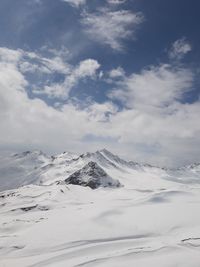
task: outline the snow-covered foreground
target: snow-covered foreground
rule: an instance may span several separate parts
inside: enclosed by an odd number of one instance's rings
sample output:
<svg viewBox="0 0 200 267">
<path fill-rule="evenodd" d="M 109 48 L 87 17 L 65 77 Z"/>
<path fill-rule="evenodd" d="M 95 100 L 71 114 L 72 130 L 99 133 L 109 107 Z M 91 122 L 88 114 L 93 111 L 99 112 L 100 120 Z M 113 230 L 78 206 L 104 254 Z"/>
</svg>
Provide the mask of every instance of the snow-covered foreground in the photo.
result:
<svg viewBox="0 0 200 267">
<path fill-rule="evenodd" d="M 57 182 L 54 178 L 52 183 L 32 184 L 15 189 L 0 192 L 0 267 L 38 267 L 43 266 L 62 267 L 80 266 L 127 267 L 134 266 L 141 267 L 152 266 L 173 267 L 177 266 L 186 267 L 200 267 L 200 182 L 198 178 L 198 166 L 177 170 L 173 172 L 149 166 L 137 166 L 130 163 L 129 165 L 117 158 L 107 156 L 108 160 L 113 161 L 114 165 L 102 161 L 95 154 L 92 159 L 103 167 L 109 176 L 118 180 L 122 186 L 116 188 L 108 187 L 100 187 L 94 190 L 89 187 L 73 185 L 62 182 Z M 65 170 L 76 170 L 84 165 L 82 156 L 80 163 L 71 162 Z M 43 173 L 46 182 L 48 175 Z"/>
</svg>

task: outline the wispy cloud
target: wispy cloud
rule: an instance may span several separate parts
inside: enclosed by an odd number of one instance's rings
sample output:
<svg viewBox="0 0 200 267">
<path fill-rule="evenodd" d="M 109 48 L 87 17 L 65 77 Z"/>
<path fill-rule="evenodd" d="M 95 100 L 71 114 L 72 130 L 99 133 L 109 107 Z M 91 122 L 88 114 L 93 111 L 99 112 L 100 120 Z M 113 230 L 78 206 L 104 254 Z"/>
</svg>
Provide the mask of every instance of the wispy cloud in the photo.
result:
<svg viewBox="0 0 200 267">
<path fill-rule="evenodd" d="M 51 98 L 57 98 L 66 99 L 68 96 L 72 88 L 77 85 L 80 81 L 80 80 L 88 78 L 93 79 L 96 77 L 96 73 L 99 68 L 100 68 L 100 64 L 95 60 L 91 59 L 87 59 L 82 61 L 81 61 L 77 67 L 71 69 L 70 73 L 68 74 L 62 83 L 59 83 L 47 85 L 42 89 L 43 90 L 35 91 L 35 93 L 44 94 Z"/>
<path fill-rule="evenodd" d="M 125 74 L 125 72 L 122 67 L 118 67 L 118 68 L 113 69 L 109 72 L 108 76 L 109 74 L 109 77 L 114 79 L 115 78 L 124 78 Z"/>
<path fill-rule="evenodd" d="M 198 117 L 197 115 L 200 110 L 200 104 L 198 100 L 192 103 L 185 103 L 185 93 L 193 90 L 195 77 L 193 71 L 187 67 L 181 66 L 174 61 L 171 65 L 163 63 L 145 68 L 140 73 L 133 73 L 129 75 L 123 74 L 120 79 L 116 79 L 116 73 L 118 75 L 118 71 L 114 70 L 114 75 L 108 75 L 115 85 L 108 95 L 110 99 L 120 101 L 124 109 L 117 113 L 111 120 L 113 132 L 118 133 L 118 140 L 125 145 L 127 149 L 133 150 L 138 144 L 152 149 L 156 148 L 157 152 L 151 152 L 151 157 L 164 164 L 168 163 L 172 164 L 172 158 L 175 164 L 179 164 L 187 162 L 189 152 L 191 162 L 198 154 L 195 144 L 200 144 L 200 137 L 199 139 L 200 127 L 198 124 Z M 143 159 L 149 155 L 144 153 L 142 157 Z"/>
<path fill-rule="evenodd" d="M 115 11 L 105 8 L 101 8 L 98 12 L 92 13 L 84 13 L 81 21 L 85 31 L 91 39 L 96 41 L 102 44 L 110 46 L 113 50 L 122 51 L 124 47 L 123 42 L 128 39 L 134 39 L 136 38 L 135 34 L 138 27 L 144 20 L 144 16 L 140 13 L 134 13 L 130 11 L 126 10 L 121 10 Z"/>
<path fill-rule="evenodd" d="M 75 7 L 78 7 L 86 3 L 87 0 L 61 0 L 63 1 L 70 4 L 71 5 Z"/>
<path fill-rule="evenodd" d="M 0 48 L 0 60 L 7 64 L 12 64 L 17 66 L 20 72 L 26 76 L 27 74 L 32 75 L 36 75 L 37 78 L 35 83 L 32 81 L 32 93 L 38 96 L 41 95 L 45 95 L 49 98 L 67 99 L 70 92 L 80 81 L 87 79 L 95 79 L 97 76 L 97 72 L 100 67 L 100 65 L 96 60 L 92 59 L 87 59 L 83 60 L 76 66 L 71 65 L 67 61 L 63 61 L 64 56 L 68 55 L 67 50 L 63 48 L 60 51 L 53 49 L 48 50 L 46 46 L 46 51 L 52 55 L 48 57 L 45 57 L 38 53 L 33 52 L 29 52 L 22 50 L 13 50 L 6 48 Z M 52 77 L 57 74 L 64 76 L 63 81 L 53 82 Z"/>
<path fill-rule="evenodd" d="M 112 5 L 119 5 L 124 3 L 128 0 L 107 0 L 108 3 Z"/>
<path fill-rule="evenodd" d="M 176 101 L 181 99 L 185 92 L 191 89 L 193 82 L 193 74 L 189 69 L 183 68 L 174 67 L 168 64 L 162 64 L 158 66 L 150 66 L 149 68 L 142 70 L 142 72 L 138 74 L 133 73 L 132 75 L 128 76 L 124 76 L 124 80 L 119 82 L 119 89 L 113 90 L 110 94 L 111 97 L 120 100 L 128 107 L 146 108 L 151 107 L 164 108 L 169 105 Z"/>
<path fill-rule="evenodd" d="M 185 39 L 187 38 L 183 38 L 176 40 L 172 45 L 172 46 L 169 52 L 169 57 L 172 59 L 182 59 L 186 54 L 192 50 L 192 47 L 190 43 Z"/>
</svg>

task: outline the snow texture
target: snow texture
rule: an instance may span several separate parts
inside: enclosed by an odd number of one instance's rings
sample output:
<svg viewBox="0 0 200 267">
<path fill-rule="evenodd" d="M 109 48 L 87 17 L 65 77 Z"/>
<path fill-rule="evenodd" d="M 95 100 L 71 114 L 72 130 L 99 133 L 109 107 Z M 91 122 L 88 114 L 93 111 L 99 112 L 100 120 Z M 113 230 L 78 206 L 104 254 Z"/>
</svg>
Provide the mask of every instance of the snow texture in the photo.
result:
<svg viewBox="0 0 200 267">
<path fill-rule="evenodd" d="M 173 267 L 177 266 L 186 267 L 200 267 L 200 164 L 195 164 L 172 170 L 126 161 L 106 150 L 101 150 L 94 153 L 87 153 L 79 156 L 72 153 L 65 153 L 51 157 L 39 151 L 27 152 L 0 159 L 0 166 L 0 267 L 76 267 L 80 266 L 125 267 L 135 266 L 140 267 Z M 77 183 L 75 184 L 69 183 L 71 179 Z M 90 181 L 95 185 L 90 187 Z"/>
</svg>

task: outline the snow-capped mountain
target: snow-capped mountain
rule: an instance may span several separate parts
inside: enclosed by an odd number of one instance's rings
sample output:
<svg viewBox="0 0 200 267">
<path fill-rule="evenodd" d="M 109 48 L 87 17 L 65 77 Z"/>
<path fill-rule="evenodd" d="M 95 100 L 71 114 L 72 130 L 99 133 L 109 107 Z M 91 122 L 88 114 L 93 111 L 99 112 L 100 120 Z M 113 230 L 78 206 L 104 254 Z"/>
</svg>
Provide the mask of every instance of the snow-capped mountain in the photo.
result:
<svg viewBox="0 0 200 267">
<path fill-rule="evenodd" d="M 80 155 L 75 154 L 70 152 L 65 152 L 61 154 L 52 156 L 48 156 L 40 151 L 28 151 L 18 154 L 12 155 L 9 157 L 2 157 L 0 160 L 0 190 L 13 189 L 24 185 L 33 184 L 43 184 L 47 185 L 59 180 L 64 180 L 75 172 L 81 169 L 88 163 L 91 161 L 95 162 L 102 168 L 106 171 L 107 169 L 110 171 L 114 170 L 123 171 L 124 167 L 132 168 L 131 164 L 125 161 L 114 155 L 110 152 L 104 149 L 105 150 L 97 151 L 94 153 L 88 153 Z"/>
<path fill-rule="evenodd" d="M 91 161 L 90 162 L 86 164 L 83 168 L 75 172 L 64 181 L 68 184 L 80 185 L 84 186 L 88 186 L 93 189 L 95 189 L 102 186 L 103 187 L 119 187 L 120 185 L 119 181 L 112 178 L 95 162 Z"/>
<path fill-rule="evenodd" d="M 199 266 L 200 258 L 200 180 L 199 163 L 176 169 L 159 168 L 154 166 L 126 161 L 104 149 L 95 152 L 78 155 L 67 152 L 49 157 L 40 151 L 26 152 L 0 158 L 0 258 L 1 266 L 10 267 L 35 267 L 46 266 L 51 267 L 100 266 L 105 267 L 156 266 L 167 267 L 171 266 L 194 267 Z"/>
<path fill-rule="evenodd" d="M 5 157 L 1 156 L 0 161 L 0 191 L 19 187 L 23 185 L 37 183 L 44 167 L 50 164 L 51 160 L 50 158 L 40 151 L 28 151 L 18 154 L 11 155 L 10 157 Z"/>
<path fill-rule="evenodd" d="M 28 151 L 18 154 L 12 155 L 9 157 L 1 157 L 0 162 L 0 191 L 4 190 L 17 188 L 21 186 L 30 184 L 43 185 L 48 185 L 60 180 L 64 181 L 71 175 L 76 172 L 81 170 L 86 165 L 90 162 L 94 162 L 107 173 L 108 176 L 119 180 L 122 185 L 125 180 L 132 183 L 133 179 L 137 185 L 143 176 L 142 181 L 148 176 L 148 180 L 145 184 L 147 187 L 152 185 L 155 180 L 149 177 L 160 177 L 155 181 L 158 185 L 158 180 L 163 179 L 170 180 L 175 182 L 186 183 L 188 179 L 196 183 L 200 183 L 200 169 L 199 164 L 195 164 L 181 168 L 171 170 L 157 167 L 146 164 L 142 164 L 124 160 L 105 149 L 91 153 L 87 153 L 79 155 L 69 152 L 65 152 L 59 155 L 49 156 L 40 151 Z"/>
</svg>

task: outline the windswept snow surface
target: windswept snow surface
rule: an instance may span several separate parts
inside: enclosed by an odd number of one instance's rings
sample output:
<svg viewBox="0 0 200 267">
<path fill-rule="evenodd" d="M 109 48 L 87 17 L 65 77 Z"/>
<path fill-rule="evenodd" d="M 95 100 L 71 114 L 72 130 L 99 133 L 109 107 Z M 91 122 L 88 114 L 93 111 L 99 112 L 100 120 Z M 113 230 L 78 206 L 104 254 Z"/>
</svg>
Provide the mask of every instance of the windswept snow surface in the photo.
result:
<svg viewBox="0 0 200 267">
<path fill-rule="evenodd" d="M 199 164 L 195 164 L 175 170 L 169 170 L 125 161 L 105 150 L 101 150 L 94 153 L 87 153 L 80 156 L 66 153 L 51 158 L 38 151 L 25 154 L 16 155 L 1 160 L 0 169 L 0 175 L 1 189 L 8 188 L 12 189 L 0 192 L 0 267 L 38 267 L 42 266 L 63 267 L 81 266 L 124 267 L 136 266 L 141 267 L 173 267 L 177 266 L 186 267 L 200 267 L 200 181 Z M 100 187 L 94 190 L 88 187 L 66 184 L 65 180 L 72 174 L 80 170 L 81 176 L 86 170 L 85 166 L 92 161 L 99 165 L 111 179 L 119 180 L 121 187 Z"/>
</svg>

